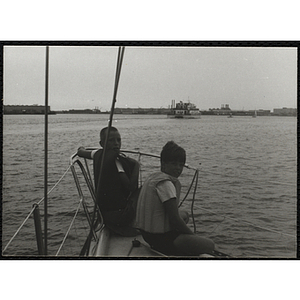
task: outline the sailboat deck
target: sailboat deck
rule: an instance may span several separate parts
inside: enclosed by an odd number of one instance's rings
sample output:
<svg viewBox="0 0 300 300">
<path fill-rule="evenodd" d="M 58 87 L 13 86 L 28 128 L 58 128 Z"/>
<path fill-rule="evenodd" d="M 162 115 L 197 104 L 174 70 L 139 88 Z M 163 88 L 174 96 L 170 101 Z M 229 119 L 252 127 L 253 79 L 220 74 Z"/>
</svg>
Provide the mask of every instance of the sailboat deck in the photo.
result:
<svg viewBox="0 0 300 300">
<path fill-rule="evenodd" d="M 141 235 L 139 235 L 132 237 L 126 237 L 114 234 L 112 234 L 108 228 L 103 228 L 99 234 L 99 240 L 98 244 L 95 243 L 91 246 L 90 257 L 102 257 L 121 258 L 128 257 L 135 258 L 160 257 L 164 256 L 164 255 L 150 248 L 147 243 L 145 243 Z"/>
</svg>

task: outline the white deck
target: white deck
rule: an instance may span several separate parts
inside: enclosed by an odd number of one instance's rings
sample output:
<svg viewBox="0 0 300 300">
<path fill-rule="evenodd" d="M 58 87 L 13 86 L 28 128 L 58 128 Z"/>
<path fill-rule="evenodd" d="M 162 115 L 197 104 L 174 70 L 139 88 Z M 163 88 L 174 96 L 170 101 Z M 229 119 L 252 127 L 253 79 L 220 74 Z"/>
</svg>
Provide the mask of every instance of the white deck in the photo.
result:
<svg viewBox="0 0 300 300">
<path fill-rule="evenodd" d="M 105 227 L 98 233 L 99 241 L 97 245 L 95 242 L 91 243 L 89 257 L 107 257 L 116 258 L 135 257 L 139 258 L 156 257 L 164 257 L 166 256 L 150 248 L 146 242 L 145 242 L 140 234 L 134 237 L 125 237 L 111 233 L 108 228 Z M 136 240 L 138 242 L 132 242 Z M 135 243 L 138 246 L 134 246 Z"/>
<path fill-rule="evenodd" d="M 165 258 L 170 257 L 161 253 L 150 248 L 150 246 L 144 241 L 142 236 L 138 235 L 133 237 L 126 237 L 114 234 L 106 227 L 103 227 L 97 234 L 99 240 L 97 244 L 94 240 L 91 244 L 89 253 L 89 257 L 116 258 Z M 203 254 L 198 256 L 198 258 L 215 258 L 219 256 L 207 254 Z"/>
</svg>

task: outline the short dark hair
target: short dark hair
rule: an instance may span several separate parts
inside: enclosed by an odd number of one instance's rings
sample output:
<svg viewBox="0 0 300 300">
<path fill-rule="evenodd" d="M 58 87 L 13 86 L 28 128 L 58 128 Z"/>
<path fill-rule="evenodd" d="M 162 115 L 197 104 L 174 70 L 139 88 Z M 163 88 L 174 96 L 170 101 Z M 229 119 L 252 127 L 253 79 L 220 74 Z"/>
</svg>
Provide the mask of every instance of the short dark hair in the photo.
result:
<svg viewBox="0 0 300 300">
<path fill-rule="evenodd" d="M 108 127 L 104 127 L 100 132 L 100 141 L 103 141 L 104 142 L 106 136 L 107 130 L 108 132 Z M 110 132 L 118 132 L 118 129 L 114 127 L 110 127 Z"/>
<path fill-rule="evenodd" d="M 181 162 L 185 164 L 186 158 L 186 153 L 184 149 L 176 144 L 174 141 L 170 141 L 166 143 L 161 152 L 160 157 L 161 163 L 163 162 L 167 163 L 169 162 L 176 161 Z"/>
</svg>

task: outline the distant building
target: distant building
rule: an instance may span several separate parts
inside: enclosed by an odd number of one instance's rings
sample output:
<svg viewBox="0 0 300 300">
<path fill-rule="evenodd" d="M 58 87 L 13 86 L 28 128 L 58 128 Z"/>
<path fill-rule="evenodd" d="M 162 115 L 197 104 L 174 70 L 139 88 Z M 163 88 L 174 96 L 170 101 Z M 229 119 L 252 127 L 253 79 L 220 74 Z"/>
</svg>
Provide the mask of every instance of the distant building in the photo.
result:
<svg viewBox="0 0 300 300">
<path fill-rule="evenodd" d="M 221 110 L 231 110 L 229 106 L 229 104 L 222 104 L 221 106 Z"/>
<path fill-rule="evenodd" d="M 297 116 L 297 109 L 295 108 L 288 108 L 285 107 L 281 108 L 274 108 L 273 113 L 274 116 Z"/>
<path fill-rule="evenodd" d="M 60 113 L 71 114 L 100 114 L 101 112 L 100 110 L 95 108 L 96 109 L 71 109 L 67 111 L 65 110 Z"/>
<path fill-rule="evenodd" d="M 170 112 L 170 108 L 115 108 L 114 111 L 115 114 L 166 114 Z"/>
<path fill-rule="evenodd" d="M 3 113 L 6 114 L 44 114 L 45 112 L 45 106 L 39 105 L 4 105 L 4 109 Z M 48 106 L 48 113 L 51 113 L 50 106 Z"/>
<path fill-rule="evenodd" d="M 232 114 L 232 110 L 230 109 L 229 104 L 223 104 L 222 103 L 221 108 L 209 108 L 209 111 L 202 111 L 200 112 L 204 115 L 208 114 L 206 115 L 228 115 Z"/>
<path fill-rule="evenodd" d="M 250 115 L 254 115 L 256 114 L 258 116 L 271 116 L 272 114 L 270 110 L 266 110 L 260 109 L 258 110 L 249 110 L 250 114 Z"/>
<path fill-rule="evenodd" d="M 222 103 L 221 108 L 209 108 L 209 110 L 207 111 L 202 111 L 200 112 L 204 115 L 225 115 L 244 116 L 251 116 L 255 115 L 260 116 L 271 116 L 271 111 L 269 110 L 265 110 L 261 109 L 257 110 L 247 110 L 249 111 L 243 110 L 232 110 L 229 106 L 229 104 L 223 104 Z"/>
</svg>

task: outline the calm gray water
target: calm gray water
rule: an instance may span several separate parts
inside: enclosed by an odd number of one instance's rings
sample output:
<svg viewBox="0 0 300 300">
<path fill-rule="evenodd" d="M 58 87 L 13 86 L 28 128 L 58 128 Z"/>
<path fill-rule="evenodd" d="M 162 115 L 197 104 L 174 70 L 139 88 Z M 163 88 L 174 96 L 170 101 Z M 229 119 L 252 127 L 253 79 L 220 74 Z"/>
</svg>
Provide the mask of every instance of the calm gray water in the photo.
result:
<svg viewBox="0 0 300 300">
<path fill-rule="evenodd" d="M 187 164 L 200 169 L 199 180 L 194 210 L 197 232 L 214 240 L 218 250 L 240 258 L 296 258 L 296 164 L 297 152 L 296 125 L 297 119 L 292 117 L 244 117 L 204 116 L 200 119 L 190 120 L 181 120 L 169 119 L 165 116 L 115 115 L 113 123 L 122 134 L 122 148 L 149 153 L 159 154 L 163 145 L 172 139 L 187 150 Z M 44 192 L 43 182 L 44 178 L 44 117 L 36 115 L 5 115 L 3 133 L 3 249 L 31 210 L 33 204 L 43 198 Z M 79 146 L 98 146 L 99 129 L 107 125 L 108 115 L 49 115 L 49 149 L 48 153 L 49 165 L 48 177 L 50 189 L 67 170 L 71 154 L 75 152 Z M 78 205 L 79 198 L 70 170 L 55 190 L 49 196 L 49 219 L 48 254 L 55 255 Z M 31 217 L 7 249 L 4 255 L 36 255 L 37 251 L 33 221 Z M 77 256 L 87 234 L 85 215 L 81 212 L 60 255 Z M 193 171 L 186 169 L 180 178 L 184 194 L 193 175 Z M 145 162 L 144 168 L 150 165 L 149 172 L 158 169 L 158 162 Z M 191 194 L 184 203 L 184 208 L 189 209 L 191 202 Z M 40 213 L 43 215 L 43 204 Z"/>
</svg>

